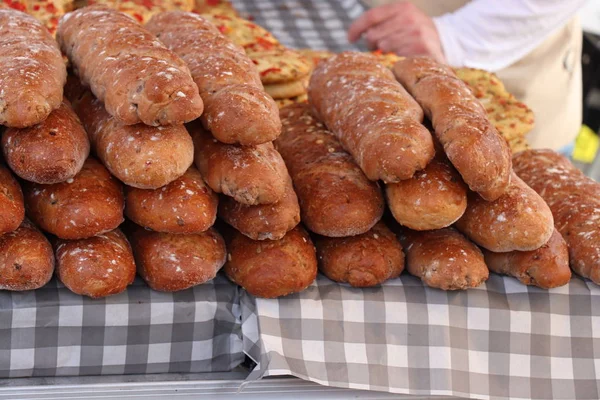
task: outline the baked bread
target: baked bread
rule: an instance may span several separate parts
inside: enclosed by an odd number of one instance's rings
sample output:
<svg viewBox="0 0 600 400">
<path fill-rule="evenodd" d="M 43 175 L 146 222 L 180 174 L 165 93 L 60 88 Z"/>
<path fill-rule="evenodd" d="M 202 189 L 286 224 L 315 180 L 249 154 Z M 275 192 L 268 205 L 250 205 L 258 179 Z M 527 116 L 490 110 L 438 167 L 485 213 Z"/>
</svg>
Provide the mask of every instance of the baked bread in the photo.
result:
<svg viewBox="0 0 600 400">
<path fill-rule="evenodd" d="M 270 142 L 251 147 L 245 147 L 225 144 L 218 141 L 198 123 L 194 123 L 187 126 L 193 138 L 195 150 L 195 164 L 200 171 L 207 184 L 216 192 L 231 197 L 240 203 L 250 205 L 271 204 L 281 200 L 285 192 L 285 183 L 289 176 L 284 162 L 281 156 Z"/>
<path fill-rule="evenodd" d="M 19 228 L 11 232 L 0 235 L 0 290 L 21 291 L 37 289 L 45 285 L 52 278 L 55 262 L 52 247 L 46 238 L 31 222 L 25 219 Z"/>
<path fill-rule="evenodd" d="M 459 79 L 451 68 L 428 58 L 420 57 L 415 58 L 409 57 L 396 62 L 393 70 L 396 77 L 418 102 L 432 122 L 437 138 L 441 143 L 448 158 L 461 175 L 464 181 L 473 191 L 477 192 L 487 201 L 495 200 L 505 193 L 509 186 L 512 169 L 511 164 L 511 154 L 508 145 L 488 119 L 486 111 L 467 85 Z"/>
<path fill-rule="evenodd" d="M 5 159 L 12 170 L 21 178 L 33 182 L 43 184 L 51 184 L 63 182 L 74 177 L 81 169 L 90 152 L 90 145 L 87 134 L 67 100 L 63 100 L 62 105 L 57 110 L 53 111 L 45 121 L 31 127 L 22 129 L 8 128 L 2 136 L 2 148 Z"/>
<path fill-rule="evenodd" d="M 94 236 L 116 229 L 123 221 L 124 200 L 122 186 L 98 161 L 92 158 L 88 158 L 79 173 L 73 178 L 65 182 L 51 185 L 43 185 L 32 183 L 26 183 L 23 187 L 27 214 L 32 221 L 42 229 L 62 239 L 82 239 Z"/>
<path fill-rule="evenodd" d="M 241 286 L 253 296 L 267 298 L 275 298 L 302 291 L 306 288 L 315 280 L 317 272 L 317 261 L 314 247 L 308 234 L 302 227 L 298 226 L 279 240 L 254 241 L 236 231 L 230 230 L 225 235 L 228 252 L 224 270 L 229 279 Z"/>
<path fill-rule="evenodd" d="M 265 92 L 274 99 L 277 100 L 301 96 L 306 94 L 308 83 L 309 82 L 308 78 L 304 78 L 299 80 L 280 83 L 270 84 L 264 86 Z"/>
<path fill-rule="evenodd" d="M 493 202 L 484 201 L 480 196 L 473 192 L 469 193 L 467 209 L 461 219 L 456 222 L 456 227 L 474 242 L 488 250 L 496 252 L 523 251 L 531 251 L 539 248 L 548 242 L 554 229 L 554 221 L 549 207 L 540 196 L 517 176 L 513 174 L 510 185 L 506 193 Z"/>
<path fill-rule="evenodd" d="M 192 11 L 195 5 L 193 0 L 87 0 L 87 5 L 100 4 L 112 8 L 129 15 L 139 22 L 141 24 L 145 24 L 155 15 L 163 12 L 175 10 Z"/>
<path fill-rule="evenodd" d="M 574 272 L 600 285 L 600 184 L 587 177 L 579 170 L 565 157 L 551 150 L 526 150 L 515 155 L 513 159 L 516 173 L 539 194 L 543 197 L 552 211 L 556 228 L 565 240 L 569 249 L 569 255 L 570 265 Z"/>
<path fill-rule="evenodd" d="M 389 230 L 383 222 L 378 222 L 372 229 L 365 233 L 356 236 L 335 238 L 330 238 L 319 235 L 315 240 L 320 271 L 330 279 L 337 282 L 347 283 L 355 287 L 369 287 L 378 285 L 389 279 L 398 277 L 404 269 L 404 254 L 401 246 L 394 233 Z"/>
<path fill-rule="evenodd" d="M 177 235 L 147 231 L 142 228 L 134 227 L 131 232 L 130 237 L 133 247 L 139 274 L 153 290 L 172 292 L 186 289 L 206 282 L 214 278 L 225 262 L 226 252 L 224 240 L 217 231 L 212 228 L 202 233 L 186 235 Z"/>
<path fill-rule="evenodd" d="M 522 284 L 537 286 L 544 289 L 548 289 L 565 285 L 570 281 L 571 275 L 571 271 L 569 267 L 569 257 L 567 244 L 558 231 L 554 230 L 552 235 L 549 241 L 537 250 L 523 252 L 519 251 L 500 253 L 491 252 L 487 250 L 483 250 L 485 261 L 490 271 L 501 274 L 512 276 L 519 280 Z"/>
<path fill-rule="evenodd" d="M 107 111 L 123 124 L 130 125 L 142 122 L 150 126 L 179 124 L 196 119 L 202 114 L 203 104 L 196 86 L 184 61 L 171 52 L 150 33 L 131 18 L 121 12 L 99 5 L 95 5 L 82 8 L 65 15 L 60 21 L 57 33 L 57 39 L 63 51 L 68 57 L 84 85 L 90 87 L 95 96 L 105 104 Z"/>
<path fill-rule="evenodd" d="M 45 120 L 52 111 L 60 107 L 63 96 L 63 89 L 66 79 L 66 67 L 59 48 L 49 31 L 39 22 L 35 18 L 17 10 L 0 8 L 0 77 L 0 125 L 17 128 L 23 128 L 35 125 Z"/>
<path fill-rule="evenodd" d="M 44 25 L 49 32 L 53 35 L 55 34 L 57 27 L 59 18 L 67 12 L 73 9 L 73 0 L 4 0 L 3 5 L 26 13 L 33 16 Z M 0 4 L 0 8 L 2 8 L 2 4 Z"/>
<path fill-rule="evenodd" d="M 484 261 L 484 257 L 480 249 L 454 228 L 450 227 L 438 230 L 426 231 L 414 231 L 407 229 L 402 229 L 398 234 L 406 255 L 406 268 L 409 273 L 419 278 L 428 286 L 445 290 L 461 290 L 479 286 L 488 279 L 489 271 Z"/>
<path fill-rule="evenodd" d="M 411 178 L 415 172 L 424 168 L 434 155 L 433 141 L 430 133 L 421 123 L 423 119 L 423 112 L 415 101 L 394 78 L 393 74 L 385 67 L 377 63 L 374 57 L 361 53 L 345 52 L 320 62 L 312 74 L 308 90 L 309 100 L 317 117 L 336 135 L 346 150 L 350 153 L 369 179 L 380 180 L 389 183 Z"/>
<path fill-rule="evenodd" d="M 154 189 L 164 186 L 183 175 L 193 162 L 194 146 L 191 138 L 183 125 L 174 125 L 162 127 L 152 127 L 144 124 L 130 125 L 123 125 L 107 113 L 102 103 L 86 90 L 79 92 L 68 85 L 66 89 L 75 110 L 88 133 L 93 151 L 111 173 L 128 186 L 144 189 Z"/>
<path fill-rule="evenodd" d="M 283 238 L 287 232 L 294 228 L 300 221 L 300 210 L 297 196 L 295 192 L 290 178 L 288 177 L 286 181 L 286 190 L 283 197 L 279 202 L 272 204 L 255 205 L 253 206 L 240 203 L 229 197 L 222 196 L 220 200 L 218 215 L 227 223 L 245 235 L 254 240 L 277 240 Z"/>
<path fill-rule="evenodd" d="M 14 231 L 22 224 L 25 214 L 25 210 L 23 194 L 20 185 L 7 167 L 0 163 L 0 235 L 5 233 Z"/>
<path fill-rule="evenodd" d="M 207 20 L 195 14 L 175 11 L 161 13 L 153 17 L 145 27 L 153 33 L 171 50 L 177 54 L 187 63 L 205 105 L 205 110 L 201 117 L 202 123 L 219 141 L 230 144 L 255 145 L 271 141 L 281 133 L 281 127 L 276 104 L 263 90 L 259 74 L 251 60 L 246 55 L 243 49 L 235 45 Z"/>
<path fill-rule="evenodd" d="M 463 215 L 467 206 L 467 188 L 460 176 L 443 154 L 438 154 L 423 170 L 417 171 L 412 178 L 395 183 L 387 184 L 385 188 L 388 205 L 395 219 L 402 225 L 414 230 L 431 230 L 440 229 L 451 225 Z"/>
<path fill-rule="evenodd" d="M 298 196 L 301 212 L 302 220 L 309 230 L 324 236 L 337 237 L 353 236 L 369 231 L 382 217 L 385 205 L 381 191 L 377 183 L 369 181 L 350 155 L 344 151 L 338 140 L 319 122 L 311 115 L 309 106 L 300 104 L 283 108 L 280 113 L 283 126 L 282 135 L 276 140 L 275 145 L 285 161 L 294 184 L 294 188 Z"/>
<path fill-rule="evenodd" d="M 200 173 L 196 168 L 191 167 L 184 175 L 165 186 L 154 190 L 126 187 L 126 202 L 125 215 L 138 225 L 159 232 L 186 234 L 199 233 L 208 230 L 215 222 L 217 213 L 218 197 L 204 182 Z"/>
<path fill-rule="evenodd" d="M 55 244 L 58 277 L 65 286 L 74 293 L 94 298 L 100 298 L 105 297 L 123 292 L 135 280 L 136 267 L 130 245 L 125 236 L 118 228 L 100 235 L 85 239 L 73 240 L 57 240 Z"/>
</svg>

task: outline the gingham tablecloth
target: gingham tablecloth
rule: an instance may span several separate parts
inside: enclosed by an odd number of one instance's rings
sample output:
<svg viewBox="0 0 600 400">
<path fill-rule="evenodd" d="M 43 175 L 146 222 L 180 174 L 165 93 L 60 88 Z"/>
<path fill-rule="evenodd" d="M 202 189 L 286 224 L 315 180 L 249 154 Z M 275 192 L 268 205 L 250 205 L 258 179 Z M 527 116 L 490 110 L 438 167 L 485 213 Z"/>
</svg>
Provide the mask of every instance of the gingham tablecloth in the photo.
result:
<svg viewBox="0 0 600 400">
<path fill-rule="evenodd" d="M 239 306 L 238 289 L 225 278 L 220 276 L 210 282 L 178 293 L 164 293 L 153 291 L 138 278 L 124 293 L 104 299 L 93 300 L 73 294 L 55 279 L 43 288 L 34 291 L 20 292 L 0 291 L 0 378 L 40 376 L 69 376 L 123 374 L 211 372 L 230 371 L 244 361 Z"/>
<path fill-rule="evenodd" d="M 548 291 L 524 286 L 514 279 L 493 274 L 485 285 L 468 291 L 446 292 L 425 287 L 415 278 L 406 275 L 373 289 L 356 289 L 335 283 L 320 275 L 315 283 L 304 292 L 276 300 L 256 299 L 242 291 L 241 298 L 245 352 L 259 364 L 249 378 L 289 374 L 325 385 L 423 395 L 443 395 L 488 399 L 600 399 L 600 287 L 575 276 L 568 286 Z M 337 51 L 355 49 L 346 40 L 346 30 L 352 20 L 365 9 L 357 0 L 324 1 L 256 0 L 234 2 L 237 9 L 252 16 L 256 22 L 270 30 L 287 46 L 299 48 L 307 47 Z"/>
</svg>

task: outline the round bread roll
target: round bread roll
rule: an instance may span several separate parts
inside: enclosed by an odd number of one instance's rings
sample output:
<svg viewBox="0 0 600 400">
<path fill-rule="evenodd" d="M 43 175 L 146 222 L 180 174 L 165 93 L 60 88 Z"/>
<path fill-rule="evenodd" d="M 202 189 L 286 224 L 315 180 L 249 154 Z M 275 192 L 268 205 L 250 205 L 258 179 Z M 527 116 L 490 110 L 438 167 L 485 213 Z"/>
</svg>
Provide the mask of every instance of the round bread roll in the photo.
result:
<svg viewBox="0 0 600 400">
<path fill-rule="evenodd" d="M 57 240 L 56 244 L 57 274 L 59 278 L 68 289 L 75 293 L 93 298 L 99 298 L 123 292 L 135 280 L 136 268 L 131 248 L 125 236 L 119 229 L 108 232 L 94 237 L 72 241 Z"/>
<path fill-rule="evenodd" d="M 137 224 L 155 231 L 169 233 L 187 234 L 204 232 L 214 224 L 216 218 L 218 202 L 218 197 L 205 183 L 199 171 L 191 166 L 186 173 L 181 177 L 161 188 L 152 190 L 126 187 L 126 204 L 125 213 L 127 217 Z"/>
<path fill-rule="evenodd" d="M 404 269 L 404 255 L 400 243 L 393 232 L 388 229 L 383 222 L 378 222 L 371 230 L 360 235 L 343 238 L 330 238 L 321 236 L 316 239 L 315 243 L 321 272 L 333 281 L 347 283 L 355 287 L 366 287 L 375 286 L 389 279 L 398 277 Z"/>
<path fill-rule="evenodd" d="M 513 173 L 507 192 L 494 201 L 488 202 L 474 192 L 468 194 L 468 205 L 464 215 L 456 222 L 456 227 L 470 239 L 482 247 L 494 252 L 523 251 L 529 251 L 537 249 L 547 243 L 554 230 L 554 220 L 550 209 L 544 200 L 532 189 L 523 182 L 517 175 Z"/>
<path fill-rule="evenodd" d="M 88 157 L 82 169 L 75 177 L 64 182 L 51 185 L 44 185 L 29 183 L 24 186 L 24 191 L 27 210 L 27 215 L 42 229 L 53 234 L 62 239 L 79 239 L 88 238 L 117 228 L 123 220 L 124 197 L 121 183 L 111 176 L 107 169 L 95 159 Z"/>
<path fill-rule="evenodd" d="M 0 235 L 0 290 L 23 291 L 36 289 L 42 287 L 51 279 L 54 270 L 55 260 L 51 245 L 43 234 L 29 221 L 25 219 L 19 228 L 11 232 Z"/>
<path fill-rule="evenodd" d="M 140 275 L 153 290 L 171 292 L 183 290 L 212 280 L 225 262 L 226 250 L 224 240 L 215 229 L 210 229 L 203 233 L 186 235 L 177 235 L 147 231 L 140 227 L 132 227 L 130 235 L 138 268 Z"/>
<path fill-rule="evenodd" d="M 254 296 L 266 298 L 275 298 L 304 290 L 315 280 L 317 272 L 317 262 L 315 250 L 308 234 L 302 227 L 298 226 L 286 234 L 282 239 L 276 240 L 255 241 L 236 231 L 231 230 L 226 237 L 228 250 L 227 261 L 224 268 L 226 275 L 235 283 L 241 286 Z"/>
<path fill-rule="evenodd" d="M 62 182 L 74 177 L 81 169 L 90 151 L 90 145 L 87 134 L 67 100 L 63 100 L 61 107 L 51 113 L 47 119 L 41 123 L 25 129 L 8 128 L 2 136 L 2 147 L 5 158 L 9 166 L 19 177 L 32 182 L 43 184 L 50 184 Z"/>
<path fill-rule="evenodd" d="M 417 171 L 412 178 L 395 183 L 386 184 L 386 193 L 389 207 L 395 219 L 402 225 L 415 230 L 429 230 L 440 229 L 451 225 L 463 215 L 467 206 L 467 187 L 463 182 L 461 177 L 447 159 L 438 156 L 431 161 L 424 170 Z"/>
<path fill-rule="evenodd" d="M 23 194 L 21 190 L 21 187 L 8 168 L 1 164 L 0 165 L 0 234 L 16 230 L 22 224 L 25 214 L 25 210 Z"/>
<path fill-rule="evenodd" d="M 278 203 L 251 206 L 236 202 L 234 199 L 224 196 L 221 197 L 218 214 L 223 220 L 245 235 L 254 240 L 277 240 L 283 238 L 287 232 L 297 226 L 300 221 L 300 210 L 297 197 L 290 179 L 288 176 L 286 190 L 283 198 Z"/>
</svg>

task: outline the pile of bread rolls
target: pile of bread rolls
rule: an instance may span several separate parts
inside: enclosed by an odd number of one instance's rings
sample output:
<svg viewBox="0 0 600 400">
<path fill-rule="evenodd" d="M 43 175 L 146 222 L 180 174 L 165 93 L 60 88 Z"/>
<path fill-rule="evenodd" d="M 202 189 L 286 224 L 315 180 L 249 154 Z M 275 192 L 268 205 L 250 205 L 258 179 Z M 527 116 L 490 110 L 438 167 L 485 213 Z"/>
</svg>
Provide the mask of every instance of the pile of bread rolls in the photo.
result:
<svg viewBox="0 0 600 400">
<path fill-rule="evenodd" d="M 36 20 L 16 10 L 0 10 L 0 46 L 7 50 L 0 58 L 9 68 L 0 69 L 0 123 L 5 126 L 1 141 L 5 164 L 0 169 L 0 289 L 29 290 L 43 286 L 55 274 L 73 292 L 95 298 L 123 292 L 138 273 L 155 291 L 178 291 L 212 280 L 221 268 L 232 281 L 259 297 L 278 297 L 303 290 L 313 282 L 319 269 L 332 280 L 358 287 L 374 286 L 400 275 L 405 268 L 429 286 L 445 289 L 464 289 L 481 285 L 492 271 L 514 276 L 524 283 L 550 289 L 570 280 L 569 260 L 574 272 L 600 283 L 595 202 L 600 200 L 600 188 L 554 153 L 527 151 L 517 155 L 513 172 L 510 150 L 470 88 L 449 68 L 422 57 L 399 60 L 392 71 L 368 54 L 347 52 L 320 61 L 310 78 L 308 102 L 279 108 L 266 89 L 259 65 L 207 18 L 185 11 L 157 12 L 144 27 L 122 12 L 95 4 L 67 14 L 59 22 L 56 39 Z M 572 204 L 586 211 L 589 219 L 573 212 Z M 61 52 L 68 57 L 72 70 L 68 75 Z M 543 171 L 529 175 L 530 163 Z M 572 194 L 584 186 L 586 197 Z"/>
</svg>

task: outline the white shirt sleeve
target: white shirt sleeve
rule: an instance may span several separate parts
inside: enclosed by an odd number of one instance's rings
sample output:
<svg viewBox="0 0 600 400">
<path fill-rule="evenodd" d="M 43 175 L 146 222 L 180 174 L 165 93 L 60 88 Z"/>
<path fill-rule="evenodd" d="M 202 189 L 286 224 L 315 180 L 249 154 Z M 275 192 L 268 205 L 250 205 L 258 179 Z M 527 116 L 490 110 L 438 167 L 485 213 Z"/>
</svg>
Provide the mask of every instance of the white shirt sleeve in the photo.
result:
<svg viewBox="0 0 600 400">
<path fill-rule="evenodd" d="M 439 34 L 447 61 L 451 66 L 464 66 L 494 71 L 502 69 L 519 60 L 538 46 L 553 33 L 559 29 L 572 17 L 587 0 L 474 0 L 455 12 L 442 15 L 433 19 Z"/>
</svg>

